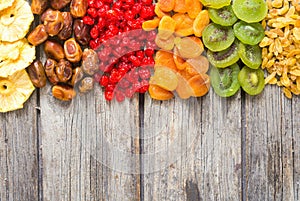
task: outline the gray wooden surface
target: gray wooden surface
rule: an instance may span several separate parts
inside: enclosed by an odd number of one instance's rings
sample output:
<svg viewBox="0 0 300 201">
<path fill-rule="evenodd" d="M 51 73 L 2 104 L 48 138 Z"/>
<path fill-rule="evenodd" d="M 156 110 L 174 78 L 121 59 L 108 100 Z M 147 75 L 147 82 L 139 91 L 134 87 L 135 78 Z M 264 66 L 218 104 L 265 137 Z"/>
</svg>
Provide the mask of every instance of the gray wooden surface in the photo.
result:
<svg viewBox="0 0 300 201">
<path fill-rule="evenodd" d="M 97 86 L 93 92 L 79 96 L 70 103 L 63 103 L 54 99 L 51 95 L 51 89 L 49 85 L 47 87 L 36 91 L 25 105 L 24 109 L 0 115 L 0 201 L 65 201 L 101 200 L 116 201 L 201 201 L 218 200 L 222 201 L 249 200 L 254 201 L 269 200 L 295 201 L 300 200 L 300 100 L 297 96 L 290 100 L 286 99 L 278 87 L 268 85 L 260 96 L 251 97 L 241 92 L 231 98 L 223 99 L 214 94 L 212 90 L 205 97 L 186 100 L 175 99 L 164 102 L 151 100 L 148 95 L 137 96 L 122 103 L 113 102 L 109 103 L 104 100 L 101 89 Z"/>
</svg>

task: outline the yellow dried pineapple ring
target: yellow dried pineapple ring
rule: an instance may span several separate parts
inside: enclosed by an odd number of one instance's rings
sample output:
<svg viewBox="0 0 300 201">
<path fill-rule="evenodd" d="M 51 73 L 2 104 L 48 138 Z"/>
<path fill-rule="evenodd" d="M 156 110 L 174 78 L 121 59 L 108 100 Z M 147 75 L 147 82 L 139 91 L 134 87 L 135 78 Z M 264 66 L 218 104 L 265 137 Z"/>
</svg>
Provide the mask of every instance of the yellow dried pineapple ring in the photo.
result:
<svg viewBox="0 0 300 201">
<path fill-rule="evenodd" d="M 15 1 L 12 6 L 0 11 L 0 41 L 2 41 L 13 42 L 25 37 L 30 27 L 30 26 L 34 19 L 34 16 L 31 10 L 31 8 L 29 4 L 24 0 L 15 0 Z"/>
<path fill-rule="evenodd" d="M 31 95 L 35 88 L 32 83 L 26 71 L 27 70 L 21 70 L 12 75 L 7 77 L 7 78 L 0 77 L 0 112 L 6 112 L 15 110 L 23 108 L 23 105 L 30 96 Z"/>
<path fill-rule="evenodd" d="M 13 74 L 17 71 L 22 70 L 29 66 L 35 58 L 35 47 L 30 45 L 25 38 L 21 40 L 12 43 L 8 42 L 0 42 L 0 77 L 5 77 L 9 76 Z"/>
<path fill-rule="evenodd" d="M 15 0 L 0 0 L 0 11 L 1 11 L 9 7 L 11 7 Z"/>
</svg>

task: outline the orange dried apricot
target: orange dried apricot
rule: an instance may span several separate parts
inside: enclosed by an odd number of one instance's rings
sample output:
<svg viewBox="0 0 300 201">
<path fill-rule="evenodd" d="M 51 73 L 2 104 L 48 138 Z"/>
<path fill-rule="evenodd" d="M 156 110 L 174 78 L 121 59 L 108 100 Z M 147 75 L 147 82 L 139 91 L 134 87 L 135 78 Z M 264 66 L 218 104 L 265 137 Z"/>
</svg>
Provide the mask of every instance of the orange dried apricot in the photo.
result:
<svg viewBox="0 0 300 201">
<path fill-rule="evenodd" d="M 201 55 L 199 57 L 195 58 L 187 59 L 186 62 L 190 64 L 198 73 L 206 73 L 208 71 L 209 67 L 209 62 L 207 58 Z"/>
<path fill-rule="evenodd" d="M 194 35 L 198 37 L 201 37 L 202 35 L 203 30 L 209 23 L 209 15 L 207 10 L 202 10 L 197 16 L 194 21 L 193 24 Z"/>
<path fill-rule="evenodd" d="M 174 59 L 174 63 L 175 63 L 178 70 L 183 70 L 188 66 L 188 62 L 187 64 L 186 61 L 180 56 L 177 48 L 174 48 L 173 59 Z"/>
<path fill-rule="evenodd" d="M 180 36 L 188 36 L 193 34 L 193 21 L 195 21 L 186 14 L 178 13 L 177 13 L 171 17 L 176 21 L 176 24 L 175 33 Z"/>
<path fill-rule="evenodd" d="M 175 0 L 159 0 L 157 4 L 161 10 L 165 12 L 169 12 L 173 10 L 175 5 Z"/>
<path fill-rule="evenodd" d="M 162 11 L 159 7 L 160 6 L 156 5 L 154 11 L 158 18 L 162 18 L 164 16 L 169 16 L 171 15 L 167 12 Z"/>
<path fill-rule="evenodd" d="M 155 59 L 155 64 L 158 65 L 167 67 L 175 71 L 177 70 L 176 66 L 173 59 L 173 54 L 167 51 L 161 50 L 160 50 L 156 52 Z"/>
<path fill-rule="evenodd" d="M 178 84 L 176 90 L 176 91 L 178 95 L 181 99 L 187 99 L 192 96 L 193 96 L 193 91 L 189 84 L 188 83 L 188 82 L 182 75 L 178 73 L 177 75 L 178 77 Z"/>
<path fill-rule="evenodd" d="M 173 11 L 180 13 L 184 13 L 187 12 L 186 6 L 185 4 L 185 0 L 175 0 L 175 5 Z"/>
<path fill-rule="evenodd" d="M 186 9 L 188 14 L 191 18 L 195 19 L 199 13 L 202 9 L 203 6 L 199 0 L 185 0 Z"/>
<path fill-rule="evenodd" d="M 204 47 L 202 42 L 199 38 L 195 37 L 189 37 L 181 38 L 177 37 L 174 41 L 180 55 L 181 56 L 184 58 L 196 58 L 201 55 L 204 50 Z"/>
<path fill-rule="evenodd" d="M 174 40 L 175 38 L 172 34 L 169 38 L 165 39 L 162 39 L 158 34 L 155 39 L 155 42 L 158 47 L 165 50 L 172 50 L 174 46 Z"/>
<path fill-rule="evenodd" d="M 205 95 L 208 91 L 210 87 L 210 79 L 208 75 L 206 74 L 199 74 L 195 76 L 194 76 L 188 80 L 188 84 L 189 84 L 193 91 L 193 96 L 198 97 Z"/>
<path fill-rule="evenodd" d="M 163 16 L 160 21 L 159 23 L 158 30 L 158 35 L 161 39 L 165 39 L 165 40 L 169 38 L 174 32 L 176 27 L 176 21 L 169 16 Z"/>
<path fill-rule="evenodd" d="M 168 100 L 173 98 L 174 97 L 173 93 L 162 88 L 156 85 L 152 84 L 149 85 L 149 91 L 148 89 L 151 98 L 153 99 L 160 100 Z"/>
<path fill-rule="evenodd" d="M 149 83 L 151 84 L 155 84 L 162 88 L 166 90 L 171 91 L 175 90 L 178 84 L 178 80 L 176 72 L 169 68 L 162 66 L 155 65 L 155 69 L 154 74 L 150 79 Z"/>
<path fill-rule="evenodd" d="M 155 18 L 151 20 L 144 21 L 142 25 L 143 30 L 148 31 L 150 31 L 156 29 L 158 27 L 160 20 L 159 18 Z"/>
</svg>

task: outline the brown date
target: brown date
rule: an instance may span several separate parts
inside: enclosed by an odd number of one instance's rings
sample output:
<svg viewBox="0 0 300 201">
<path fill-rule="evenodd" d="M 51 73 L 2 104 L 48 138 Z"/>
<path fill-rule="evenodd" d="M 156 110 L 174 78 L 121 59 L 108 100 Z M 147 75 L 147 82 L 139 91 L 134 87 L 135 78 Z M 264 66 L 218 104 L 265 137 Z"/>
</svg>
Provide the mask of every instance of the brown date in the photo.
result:
<svg viewBox="0 0 300 201">
<path fill-rule="evenodd" d="M 88 5 L 88 4 L 87 0 L 72 0 L 70 6 L 70 11 L 73 17 L 76 18 L 83 17 L 86 13 Z"/>
<path fill-rule="evenodd" d="M 60 82 L 64 82 L 64 83 L 71 79 L 72 75 L 72 64 L 68 61 L 64 59 L 61 59 L 57 64 L 56 68 L 55 69 L 56 74 Z"/>
<path fill-rule="evenodd" d="M 57 10 L 59 10 L 63 8 L 69 3 L 70 3 L 71 0 L 50 0 L 51 7 Z"/>
<path fill-rule="evenodd" d="M 73 99 L 76 95 L 76 93 L 74 89 L 73 88 L 73 87 L 66 85 L 55 85 L 54 87 L 53 85 L 52 91 L 52 95 L 56 98 L 63 101 L 69 101 Z"/>
<path fill-rule="evenodd" d="M 99 59 L 97 54 L 94 50 L 86 48 L 87 49 L 84 49 L 82 57 L 82 69 L 85 73 L 89 75 L 93 75 L 98 71 L 99 65 Z"/>
<path fill-rule="evenodd" d="M 70 61 L 75 63 L 80 61 L 82 56 L 82 50 L 80 46 L 76 41 L 74 38 L 71 38 L 66 41 L 65 40 L 64 47 L 64 51 L 66 58 Z"/>
<path fill-rule="evenodd" d="M 80 67 L 78 67 L 74 69 L 73 68 L 73 72 L 72 77 L 69 83 L 70 85 L 74 86 L 82 79 L 84 74 L 83 73 L 82 69 Z"/>
<path fill-rule="evenodd" d="M 76 19 L 74 22 L 73 26 L 74 34 L 76 41 L 80 43 L 82 45 L 88 45 L 88 44 L 90 40 L 90 26 L 87 25 L 82 22 L 84 21 L 80 19 Z"/>
<path fill-rule="evenodd" d="M 48 0 L 32 0 L 31 6 L 31 10 L 33 14 L 37 14 L 38 15 L 42 14 L 47 7 L 48 5 Z"/>
<path fill-rule="evenodd" d="M 40 88 L 44 87 L 46 84 L 46 80 L 47 80 L 44 68 L 42 62 L 38 60 L 35 60 L 27 69 L 27 71 L 32 82 L 35 87 Z"/>
<path fill-rule="evenodd" d="M 82 80 L 81 81 L 79 86 L 79 90 L 81 93 L 85 93 L 92 90 L 94 85 L 94 79 L 91 77 L 86 77 Z"/>
<path fill-rule="evenodd" d="M 46 28 L 47 33 L 51 36 L 55 36 L 56 35 L 62 30 L 64 23 L 64 19 L 61 12 L 57 10 L 47 9 L 42 15 L 41 19 L 43 22 Z"/>
<path fill-rule="evenodd" d="M 29 43 L 33 44 L 32 45 L 36 46 L 42 43 L 47 40 L 48 36 L 48 32 L 47 34 L 46 29 L 44 25 L 42 24 L 39 25 L 32 30 L 30 34 L 29 34 L 27 38 Z"/>
<path fill-rule="evenodd" d="M 71 37 L 72 33 L 73 18 L 72 17 L 70 12 L 62 12 L 62 14 L 64 21 L 62 30 L 59 32 L 58 37 L 61 40 L 66 40 Z"/>
<path fill-rule="evenodd" d="M 65 57 L 63 47 L 57 42 L 51 40 L 47 40 L 45 43 L 44 47 L 44 51 L 48 57 L 49 57 L 58 61 L 61 59 L 63 59 Z"/>
<path fill-rule="evenodd" d="M 57 62 L 55 60 L 48 58 L 45 63 L 44 68 L 45 66 L 45 72 L 49 81 L 53 84 L 57 84 L 59 81 L 58 76 L 56 74 L 55 69 L 57 65 Z"/>
</svg>

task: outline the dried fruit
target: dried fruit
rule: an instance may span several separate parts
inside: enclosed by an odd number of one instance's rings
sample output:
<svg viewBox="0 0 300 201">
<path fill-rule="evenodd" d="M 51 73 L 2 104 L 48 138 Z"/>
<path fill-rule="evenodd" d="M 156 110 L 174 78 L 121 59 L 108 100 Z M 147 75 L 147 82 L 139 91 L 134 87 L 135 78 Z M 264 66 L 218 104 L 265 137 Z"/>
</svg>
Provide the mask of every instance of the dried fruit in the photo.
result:
<svg viewBox="0 0 300 201">
<path fill-rule="evenodd" d="M 175 5 L 175 0 L 159 0 L 157 4 L 158 7 L 164 12 L 169 12 L 173 10 Z"/>
<path fill-rule="evenodd" d="M 80 46 L 76 41 L 74 38 L 71 38 L 66 41 L 65 40 L 64 47 L 64 52 L 67 59 L 72 62 L 79 62 L 81 60 L 82 54 L 82 50 Z"/>
<path fill-rule="evenodd" d="M 43 13 L 47 7 L 48 5 L 48 0 L 32 0 L 31 5 L 31 10 L 33 14 L 35 14 L 39 15 Z"/>
<path fill-rule="evenodd" d="M 163 16 L 160 21 L 159 23 L 158 30 L 158 35 L 161 39 L 165 40 L 171 37 L 175 30 L 176 26 L 176 21 L 170 17 L 168 16 Z"/>
<path fill-rule="evenodd" d="M 58 37 L 61 40 L 66 40 L 71 37 L 72 33 L 73 19 L 70 12 L 62 12 L 62 16 L 64 20 L 63 27 L 61 31 L 59 32 Z"/>
<path fill-rule="evenodd" d="M 76 18 L 83 17 L 86 13 L 88 7 L 88 3 L 87 0 L 72 0 L 70 6 L 70 11 L 73 17 Z"/>
<path fill-rule="evenodd" d="M 47 40 L 44 45 L 44 52 L 46 53 L 47 57 L 54 59 L 57 61 L 59 61 L 59 60 L 64 58 L 65 57 L 64 52 L 64 50 L 62 46 L 57 42 L 49 40 Z"/>
<path fill-rule="evenodd" d="M 209 23 L 209 15 L 207 10 L 202 10 L 196 17 L 193 23 L 193 29 L 195 36 L 200 37 L 202 36 L 202 33 L 204 29 Z"/>
<path fill-rule="evenodd" d="M 198 74 L 200 75 L 196 75 L 189 79 L 188 82 L 189 85 L 192 89 L 194 98 L 195 97 L 199 97 L 203 96 L 209 91 L 210 85 L 210 79 L 208 75 L 206 74 Z"/>
<path fill-rule="evenodd" d="M 58 75 L 57 77 L 55 70 L 57 65 L 57 62 L 55 60 L 48 58 L 45 63 L 44 68 L 45 66 L 45 72 L 49 81 L 53 84 L 57 84 L 59 81 Z"/>
<path fill-rule="evenodd" d="M 38 60 L 37 60 L 33 62 L 27 69 L 28 74 L 31 80 L 31 81 L 35 87 L 40 88 L 44 87 L 46 84 L 46 80 L 47 80 L 44 68 L 42 62 Z"/>
<path fill-rule="evenodd" d="M 78 67 L 74 69 L 73 68 L 73 72 L 72 77 L 69 83 L 71 86 L 75 86 L 83 77 L 84 75 L 82 69 L 79 67 Z"/>
<path fill-rule="evenodd" d="M 37 46 L 41 44 L 45 41 L 46 41 L 48 37 L 48 32 L 47 34 L 46 29 L 44 25 L 43 24 L 39 24 L 41 25 L 36 26 L 31 32 L 28 36 L 27 38 L 29 43 L 30 43 L 35 46 Z"/>
<path fill-rule="evenodd" d="M 68 4 L 69 4 L 71 0 L 50 0 L 50 3 L 51 7 L 57 10 L 59 10 L 63 8 Z"/>
<path fill-rule="evenodd" d="M 178 50 L 180 56 L 184 58 L 196 58 L 201 55 L 204 50 L 204 47 L 202 42 L 199 38 L 195 37 L 189 37 L 181 38 L 177 37 L 175 40 L 175 44 Z"/>
<path fill-rule="evenodd" d="M 27 1 L 21 0 L 15 0 L 12 6 L 0 11 L 0 41 L 4 41 L 13 42 L 18 40 L 24 38 L 28 31 L 32 22 L 33 22 L 34 18 L 33 14 L 29 5 Z"/>
<path fill-rule="evenodd" d="M 92 90 L 94 86 L 94 79 L 91 77 L 86 77 L 80 81 L 79 90 L 82 93 L 86 93 Z"/>
<path fill-rule="evenodd" d="M 82 22 L 84 21 L 80 19 L 76 19 L 74 22 L 73 26 L 74 34 L 76 41 L 77 41 L 82 45 L 87 45 L 89 42 L 91 37 L 89 33 L 90 33 L 90 27 Z"/>
<path fill-rule="evenodd" d="M 24 69 L 32 63 L 32 62 L 35 58 L 35 47 L 28 44 L 27 40 L 26 39 L 22 39 L 12 43 L 6 42 L 0 42 L 0 54 L 0 61 L 2 61 L 0 64 L 0 77 L 5 77 L 9 76 L 13 74 L 17 71 Z"/>
<path fill-rule="evenodd" d="M 59 82 L 61 82 L 65 83 L 69 80 L 71 79 L 73 71 L 72 73 L 72 64 L 68 61 L 64 59 L 60 59 L 56 66 L 55 71 L 55 75 L 56 73 L 58 80 L 59 78 Z"/>
<path fill-rule="evenodd" d="M 92 76 L 93 75 L 99 70 L 98 65 L 99 67 L 99 59 L 97 54 L 94 50 L 85 48 L 82 55 L 82 70 L 87 74 Z"/>
<path fill-rule="evenodd" d="M 152 99 L 161 100 L 168 100 L 173 98 L 174 97 L 173 93 L 158 86 L 153 84 L 150 84 L 149 89 L 149 94 Z"/>
<path fill-rule="evenodd" d="M 166 90 L 171 91 L 175 90 L 176 89 L 178 84 L 178 80 L 176 72 L 175 72 L 169 68 L 162 66 L 155 66 L 155 71 L 153 76 L 152 76 L 150 80 L 150 84 L 154 84 Z"/>
<path fill-rule="evenodd" d="M 29 77 L 25 70 L 20 70 L 9 76 L 4 78 L 5 77 L 0 77 L 0 112 L 6 112 L 16 110 L 22 108 L 24 103 L 30 96 L 34 90 L 35 89 L 32 83 L 31 82 Z"/>
<path fill-rule="evenodd" d="M 12 6 L 15 0 L 1 0 L 0 3 L 0 11 L 1 11 L 7 8 Z"/>
<path fill-rule="evenodd" d="M 70 101 L 76 96 L 76 92 L 75 91 L 71 86 L 65 85 L 55 85 L 54 87 L 53 85 L 52 91 L 52 95 L 56 98 L 63 101 Z"/>
<path fill-rule="evenodd" d="M 47 32 L 50 36 L 54 36 L 58 34 L 62 29 L 64 24 L 64 19 L 61 12 L 57 10 L 56 10 L 49 9 L 45 11 L 41 18 L 45 26 Z"/>
</svg>

